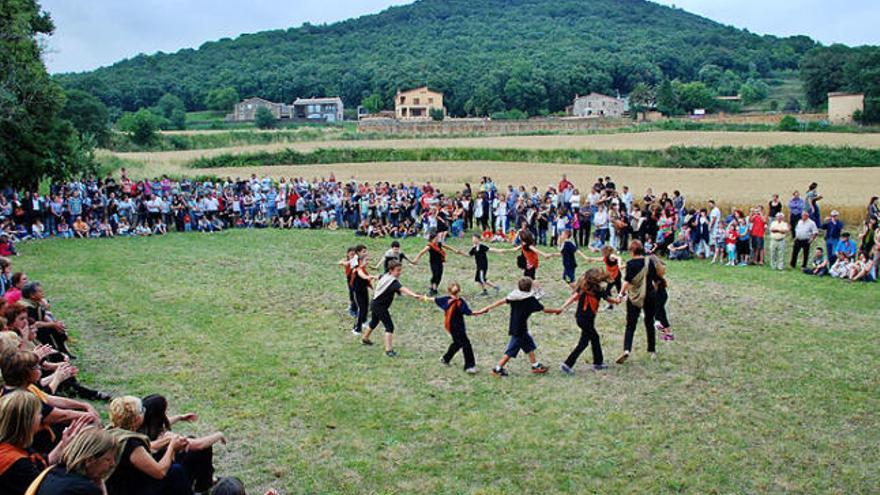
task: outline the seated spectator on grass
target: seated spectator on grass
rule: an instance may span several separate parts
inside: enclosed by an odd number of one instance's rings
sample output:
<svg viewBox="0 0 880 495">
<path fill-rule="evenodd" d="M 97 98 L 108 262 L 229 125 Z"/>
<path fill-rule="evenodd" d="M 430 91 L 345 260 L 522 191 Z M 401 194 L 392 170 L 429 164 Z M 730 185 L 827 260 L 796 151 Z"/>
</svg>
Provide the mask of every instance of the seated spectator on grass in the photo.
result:
<svg viewBox="0 0 880 495">
<path fill-rule="evenodd" d="M 824 276 L 828 274 L 829 266 L 829 260 L 825 257 L 823 248 L 817 247 L 815 250 L 814 254 L 810 261 L 810 266 L 806 268 L 803 268 L 803 272 L 810 275 L 820 276 Z"/>
<path fill-rule="evenodd" d="M 180 464 L 186 473 L 195 492 L 204 492 L 209 490 L 214 483 L 213 446 L 218 443 L 226 444 L 226 437 L 220 432 L 216 432 L 209 435 L 197 438 L 188 438 L 186 450 L 177 454 L 175 462 Z M 168 404 L 166 398 L 160 395 L 151 395 L 144 398 L 142 402 L 145 410 L 143 423 L 138 431 L 148 437 L 151 443 L 149 447 L 155 458 L 161 458 L 172 437 L 171 427 L 180 422 L 194 422 L 199 418 L 193 413 L 169 416 L 167 412 Z"/>
<path fill-rule="evenodd" d="M 84 221 L 81 216 L 77 216 L 73 224 L 74 235 L 78 238 L 84 238 L 88 237 L 90 229 L 89 224 Z"/>
<path fill-rule="evenodd" d="M 38 478 L 48 465 L 55 464 L 61 460 L 63 450 L 87 423 L 79 420 L 65 429 L 59 442 L 50 452 L 44 453 L 33 450 L 33 442 L 35 435 L 41 428 L 41 402 L 35 395 L 24 391 L 15 391 L 0 397 L 0 493 L 7 495 L 24 495 L 33 481 Z"/>
<path fill-rule="evenodd" d="M 841 239 L 837 243 L 835 247 L 835 252 L 843 252 L 849 260 L 853 260 L 857 252 L 857 247 L 855 242 L 851 238 L 850 233 L 845 232 L 841 235 Z"/>
<path fill-rule="evenodd" d="M 61 433 L 64 427 L 80 419 L 86 422 L 100 424 L 100 418 L 97 412 L 90 404 L 49 394 L 38 387 L 43 374 L 39 365 L 40 359 L 36 352 L 18 350 L 6 354 L 0 358 L 0 372 L 3 376 L 4 386 L 0 395 L 6 395 L 21 390 L 35 395 L 42 402 L 41 415 L 42 430 L 34 437 L 34 449 L 42 453 L 47 453 L 53 449 L 61 439 Z"/>
<path fill-rule="evenodd" d="M 845 253 L 839 252 L 836 257 L 836 260 L 829 270 L 829 276 L 836 278 L 842 278 L 846 279 L 849 278 L 850 272 L 850 262 Z"/>
<path fill-rule="evenodd" d="M 21 350 L 27 350 L 35 352 L 40 359 L 40 366 L 43 377 L 40 382 L 41 389 L 48 393 L 55 394 L 59 392 L 64 395 L 95 401 L 107 401 L 112 397 L 108 394 L 86 387 L 77 381 L 78 368 L 70 364 L 68 356 L 57 351 L 49 345 L 39 344 L 36 340 L 36 329 L 30 324 L 26 309 L 20 303 L 6 306 L 3 314 L 8 323 L 6 330 L 13 332 L 20 339 L 16 347 Z"/>
<path fill-rule="evenodd" d="M 29 281 L 25 273 L 17 272 L 12 275 L 11 281 L 12 286 L 3 295 L 4 300 L 9 304 L 13 304 L 20 301 L 22 297 L 22 289 Z"/>
<path fill-rule="evenodd" d="M 105 495 L 105 479 L 115 467 L 118 448 L 113 436 L 103 429 L 91 427 L 84 429 L 71 439 L 63 449 L 60 462 L 49 470 L 44 478 L 35 487 L 35 495 Z"/>
<path fill-rule="evenodd" d="M 57 225 L 57 233 L 59 237 L 68 239 L 73 237 L 73 233 L 69 225 L 66 220 L 62 218 Z"/>
<path fill-rule="evenodd" d="M 12 267 L 11 262 L 8 258 L 0 257 L 0 296 L 4 296 L 7 291 L 11 289 L 13 285 L 12 278 Z"/>
<path fill-rule="evenodd" d="M 669 254 L 668 258 L 671 260 L 687 260 L 691 258 L 691 253 L 689 244 L 685 234 L 683 233 L 668 247 Z"/>
<path fill-rule="evenodd" d="M 68 337 L 66 327 L 62 321 L 55 320 L 49 311 L 48 305 L 45 299 L 43 289 L 39 282 L 30 282 L 23 287 L 21 303 L 27 308 L 29 318 L 33 320 L 37 331 L 37 337 L 40 342 L 50 345 L 55 349 L 68 355 L 73 356 L 67 346 Z"/>
<path fill-rule="evenodd" d="M 16 249 L 14 242 L 8 234 L 2 234 L 0 237 L 0 256 L 5 257 L 10 257 L 18 255 Z"/>
<path fill-rule="evenodd" d="M 246 493 L 244 485 L 240 479 L 233 477 L 225 477 L 220 479 L 211 491 L 209 495 L 246 495 Z M 278 495 L 277 491 L 273 489 L 269 489 L 264 495 Z"/>
<path fill-rule="evenodd" d="M 181 465 L 174 463 L 176 454 L 185 450 L 187 446 L 187 439 L 170 433 L 165 451 L 157 461 L 151 454 L 149 437 L 136 432 L 143 426 L 145 409 L 140 399 L 130 396 L 115 398 L 110 404 L 110 420 L 112 428 L 109 430 L 116 440 L 119 447 L 117 466 L 107 482 L 108 495 L 191 495 L 193 492 L 186 473 Z"/>
<path fill-rule="evenodd" d="M 31 227 L 31 234 L 34 239 L 45 239 L 49 235 L 46 231 L 44 226 L 40 219 L 36 219 Z"/>
<path fill-rule="evenodd" d="M 863 281 L 868 282 L 875 281 L 876 279 L 873 262 L 869 260 L 866 254 L 862 252 L 860 252 L 857 259 L 851 264 L 849 278 L 852 281 Z"/>
</svg>

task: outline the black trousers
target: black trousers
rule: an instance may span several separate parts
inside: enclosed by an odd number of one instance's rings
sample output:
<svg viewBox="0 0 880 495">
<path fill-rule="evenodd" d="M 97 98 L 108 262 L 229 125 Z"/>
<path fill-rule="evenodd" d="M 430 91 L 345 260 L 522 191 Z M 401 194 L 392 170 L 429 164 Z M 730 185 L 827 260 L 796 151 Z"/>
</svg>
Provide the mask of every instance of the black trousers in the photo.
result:
<svg viewBox="0 0 880 495">
<path fill-rule="evenodd" d="M 357 309 L 357 305 L 355 301 L 353 289 L 349 286 L 347 286 L 348 290 L 349 300 L 350 304 L 349 305 L 349 311 L 356 311 Z"/>
<path fill-rule="evenodd" d="M 430 265 L 432 276 L 430 282 L 432 286 L 438 287 L 442 279 L 444 267 L 442 263 L 431 263 Z"/>
<path fill-rule="evenodd" d="M 591 229 L 591 224 L 590 220 L 582 220 L 580 227 L 577 231 L 577 239 L 574 239 L 579 247 L 586 247 L 589 245 L 589 241 Z"/>
<path fill-rule="evenodd" d="M 655 320 L 660 322 L 663 327 L 667 328 L 671 327 L 666 312 L 666 304 L 668 300 L 668 294 L 665 288 L 660 288 L 655 295 Z"/>
<path fill-rule="evenodd" d="M 357 310 L 357 315 L 354 330 L 361 333 L 363 325 L 367 322 L 369 307 L 369 297 L 367 289 L 365 288 L 361 290 L 353 290 L 352 292 L 354 296 L 355 303 Z"/>
<path fill-rule="evenodd" d="M 644 312 L 644 324 L 647 335 L 647 352 L 655 352 L 655 344 L 656 338 L 654 324 L 654 304 L 653 295 L 649 295 L 645 300 L 643 309 L 635 306 L 628 300 L 626 306 L 627 310 L 626 319 L 626 326 L 624 344 L 624 351 L 632 351 L 633 339 L 638 322 L 642 312 Z"/>
<path fill-rule="evenodd" d="M 806 268 L 808 261 L 809 254 L 810 248 L 810 240 L 804 240 L 796 239 L 793 248 L 790 263 L 791 268 L 795 268 L 798 256 L 800 251 L 804 251 L 803 252 L 802 268 Z"/>
<path fill-rule="evenodd" d="M 450 333 L 453 340 L 443 357 L 443 361 L 450 362 L 457 352 L 461 349 L 464 359 L 464 369 L 475 367 L 475 358 L 472 345 L 464 329 L 458 330 L 453 329 Z"/>
<path fill-rule="evenodd" d="M 565 361 L 565 364 L 569 367 L 574 367 L 578 359 L 584 350 L 590 345 L 593 356 L 593 365 L 602 365 L 604 361 L 599 335 L 595 328 L 595 319 L 578 319 L 577 323 L 581 331 L 580 337 L 576 346 Z"/>
</svg>

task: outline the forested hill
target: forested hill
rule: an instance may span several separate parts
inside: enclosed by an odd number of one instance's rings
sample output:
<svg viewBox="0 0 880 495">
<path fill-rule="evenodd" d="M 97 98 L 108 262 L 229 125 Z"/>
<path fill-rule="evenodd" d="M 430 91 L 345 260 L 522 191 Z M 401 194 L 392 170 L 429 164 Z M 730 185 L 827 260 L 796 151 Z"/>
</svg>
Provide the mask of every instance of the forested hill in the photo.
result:
<svg viewBox="0 0 880 495">
<path fill-rule="evenodd" d="M 808 36 L 785 38 L 755 35 L 679 10 L 640 0 L 420 0 L 413 4 L 330 25 L 261 32 L 204 44 L 198 49 L 185 49 L 173 54 L 140 55 L 90 73 L 56 75 L 63 85 L 92 92 L 109 105 L 126 110 L 152 105 L 166 92 L 181 97 L 189 110 L 202 109 L 207 91 L 232 86 L 243 96 L 255 95 L 288 103 L 298 96 L 340 95 L 349 107 L 376 92 L 389 107 L 397 89 L 424 84 L 445 92 L 451 115 L 484 114 L 513 107 L 534 113 L 563 110 L 577 92 L 627 93 L 639 81 L 654 84 L 665 78 L 695 81 L 704 65 L 715 65 L 731 79 L 764 76 L 774 69 L 796 69 L 803 54 L 816 45 Z"/>
</svg>

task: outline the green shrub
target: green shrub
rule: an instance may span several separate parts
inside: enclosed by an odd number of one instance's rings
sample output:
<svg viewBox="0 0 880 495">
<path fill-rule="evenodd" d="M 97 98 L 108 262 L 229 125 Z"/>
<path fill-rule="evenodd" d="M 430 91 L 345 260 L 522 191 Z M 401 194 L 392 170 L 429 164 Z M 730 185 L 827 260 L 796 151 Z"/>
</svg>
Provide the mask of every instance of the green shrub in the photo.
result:
<svg viewBox="0 0 880 495">
<path fill-rule="evenodd" d="M 842 147 L 796 146 L 789 145 L 764 148 L 718 147 L 673 147 L 662 150 L 580 150 L 558 149 L 549 150 L 523 149 L 439 148 L 406 149 L 330 148 L 304 152 L 288 149 L 277 152 L 262 152 L 242 154 L 227 154 L 196 159 L 188 164 L 194 168 L 204 168 L 351 163 L 363 163 L 409 161 L 417 162 L 440 161 L 483 161 L 630 166 L 669 168 L 802 168 L 867 167 L 880 166 L 880 149 L 870 149 Z"/>
<path fill-rule="evenodd" d="M 781 120 L 779 124 L 779 130 L 782 131 L 795 132 L 800 130 L 800 125 L 798 121 L 794 117 L 790 115 L 785 115 Z"/>
</svg>

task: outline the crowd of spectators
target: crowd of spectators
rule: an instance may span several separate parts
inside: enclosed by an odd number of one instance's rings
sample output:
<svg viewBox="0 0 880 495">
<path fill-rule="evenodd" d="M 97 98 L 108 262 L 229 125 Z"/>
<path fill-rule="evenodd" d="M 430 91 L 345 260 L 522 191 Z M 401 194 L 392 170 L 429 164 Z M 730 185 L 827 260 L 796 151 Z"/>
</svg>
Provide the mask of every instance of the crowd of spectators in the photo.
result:
<svg viewBox="0 0 880 495">
<path fill-rule="evenodd" d="M 539 190 L 538 186 L 500 187 L 488 176 L 449 195 L 430 184 L 340 181 L 333 176 L 319 179 L 257 177 L 202 180 L 160 178 L 133 181 L 123 168 L 120 178 L 86 179 L 51 185 L 48 194 L 6 188 L 0 191 L 1 257 L 14 255 L 16 242 L 51 237 L 72 238 L 163 235 L 173 230 L 180 232 L 215 232 L 233 228 L 351 229 L 359 236 L 404 238 L 436 231 L 452 237 L 462 237 L 465 231 L 479 229 L 485 241 L 516 242 L 516 232 L 525 227 L 533 233 L 538 245 L 557 246 L 560 233 L 569 229 L 577 245 L 597 252 L 607 245 L 619 250 L 632 238 L 642 241 L 649 252 L 680 260 L 696 257 L 738 266 L 766 264 L 777 270 L 784 268 L 784 258 L 791 250 L 790 266 L 795 269 L 798 256 L 804 256 L 800 267 L 809 273 L 832 275 L 853 280 L 877 280 L 878 198 L 870 198 L 863 224 L 847 231 L 836 210 L 822 217 L 819 184 L 811 183 L 803 195 L 795 190 L 786 203 L 775 194 L 767 203 L 723 212 L 714 201 L 692 206 L 679 191 L 656 195 L 650 188 L 639 198 L 626 186 L 619 188 L 610 177 L 601 177 L 583 190 L 563 176 L 559 183 Z M 821 234 L 824 238 L 821 260 L 817 249 L 811 257 L 811 246 Z M 765 242 L 771 251 L 765 260 Z"/>
<path fill-rule="evenodd" d="M 112 495 L 189 495 L 194 493 L 245 494 L 241 482 L 233 478 L 219 480 L 214 477 L 213 450 L 218 443 L 226 444 L 226 437 L 219 432 L 200 437 L 176 434 L 171 428 L 199 419 L 194 413 L 170 415 L 167 400 L 158 394 L 141 399 L 130 396 L 114 397 L 80 383 L 67 325 L 56 317 L 39 282 L 31 281 L 25 273 L 14 271 L 10 258 L 0 257 L 0 400 L 0 493 L 7 495 L 107 494 Z M 95 403 L 109 402 L 109 423 L 105 429 Z"/>
<path fill-rule="evenodd" d="M 564 231 L 582 248 L 598 252 L 608 247 L 619 250 L 633 238 L 642 241 L 647 252 L 675 260 L 699 258 L 730 266 L 765 265 L 765 241 L 770 245 L 766 263 L 774 270 L 786 270 L 786 264 L 814 276 L 828 276 L 855 281 L 876 281 L 880 254 L 878 197 L 869 199 L 863 224 L 848 230 L 836 210 L 823 217 L 818 183 L 809 185 L 803 197 L 795 190 L 786 203 L 775 194 L 767 204 L 722 211 L 714 201 L 692 206 L 679 191 L 655 195 L 650 188 L 638 198 L 625 186 L 619 188 L 610 177 L 602 177 L 582 190 L 566 178 L 540 191 L 537 186 L 499 187 L 488 177 L 448 196 L 430 184 L 339 181 L 332 176 L 318 180 L 257 178 L 216 180 L 162 179 L 132 181 L 123 170 L 120 178 L 86 179 L 51 185 L 47 194 L 3 188 L 0 192 L 0 367 L 3 383 L 0 412 L 0 493 L 15 495 L 30 493 L 188 494 L 196 492 L 244 493 L 240 481 L 233 479 L 216 480 L 213 468 L 213 447 L 227 441 L 221 432 L 198 438 L 175 434 L 172 427 L 198 419 L 195 414 L 172 415 L 165 397 L 112 397 L 79 381 L 67 325 L 55 315 L 40 284 L 12 267 L 17 243 L 48 238 L 90 238 L 135 235 L 163 235 L 169 232 L 214 232 L 232 228 L 350 229 L 360 236 L 402 238 L 436 232 L 449 237 L 462 237 L 467 230 L 477 231 L 486 242 L 517 243 L 522 232 L 529 231 L 539 245 L 559 246 Z M 94 402 L 109 401 L 109 428 L 103 430 Z M 821 234 L 825 241 L 814 245 Z"/>
</svg>

